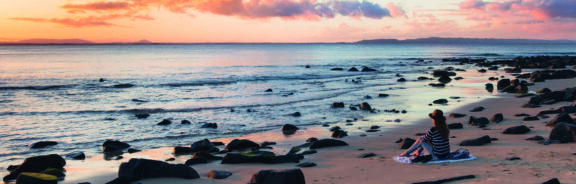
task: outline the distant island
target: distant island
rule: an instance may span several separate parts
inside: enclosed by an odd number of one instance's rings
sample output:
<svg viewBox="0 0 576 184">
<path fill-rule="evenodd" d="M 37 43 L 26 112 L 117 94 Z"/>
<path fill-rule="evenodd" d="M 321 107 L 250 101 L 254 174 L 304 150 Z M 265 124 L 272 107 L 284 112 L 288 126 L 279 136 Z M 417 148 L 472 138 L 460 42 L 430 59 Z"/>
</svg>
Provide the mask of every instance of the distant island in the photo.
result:
<svg viewBox="0 0 576 184">
<path fill-rule="evenodd" d="M 433 37 L 428 38 L 408 39 L 405 40 L 391 39 L 381 39 L 363 40 L 353 43 L 360 44 L 394 44 L 403 43 L 426 44 L 512 44 L 535 43 L 576 43 L 576 40 L 549 40 L 527 39 L 506 39 L 484 38 L 449 38 Z"/>
<path fill-rule="evenodd" d="M 452 38 L 430 37 L 428 38 L 406 39 L 405 40 L 393 39 L 376 39 L 364 40 L 353 42 L 325 42 L 291 43 L 260 42 L 216 42 L 194 43 L 185 43 L 187 42 L 177 43 L 153 42 L 144 39 L 142 40 L 131 42 L 110 42 L 102 43 L 81 39 L 38 39 L 40 38 L 22 40 L 13 42 L 0 42 L 0 45 L 149 45 L 192 44 L 518 44 L 541 43 L 576 43 L 576 40 L 550 40 L 528 39 L 508 39 L 486 38 Z"/>
</svg>

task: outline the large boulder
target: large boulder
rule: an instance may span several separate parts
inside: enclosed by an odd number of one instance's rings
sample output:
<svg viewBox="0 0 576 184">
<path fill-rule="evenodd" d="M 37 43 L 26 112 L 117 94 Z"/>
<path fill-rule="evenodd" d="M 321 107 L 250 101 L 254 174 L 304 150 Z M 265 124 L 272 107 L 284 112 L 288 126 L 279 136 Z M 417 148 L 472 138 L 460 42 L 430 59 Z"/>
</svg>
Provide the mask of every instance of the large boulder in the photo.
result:
<svg viewBox="0 0 576 184">
<path fill-rule="evenodd" d="M 236 150 L 240 150 L 256 148 L 260 148 L 260 145 L 250 140 L 244 139 L 235 139 L 226 145 L 225 149 L 228 151 Z"/>
<path fill-rule="evenodd" d="M 124 184 L 148 178 L 175 177 L 173 178 L 193 179 L 200 178 L 198 172 L 192 168 L 186 165 L 182 164 L 171 164 L 161 161 L 145 159 L 139 159 L 133 158 L 128 161 L 130 162 L 125 162 L 120 165 L 118 173 L 118 177 L 114 180 L 107 183 L 108 184 Z"/>
<path fill-rule="evenodd" d="M 531 131 L 531 129 L 524 125 L 518 125 L 520 126 L 516 126 L 510 127 L 508 128 L 503 131 L 503 134 L 523 134 L 527 133 Z"/>
<path fill-rule="evenodd" d="M 280 171 L 276 170 L 261 170 L 257 173 L 253 175 L 249 183 L 250 184 L 305 184 L 305 178 L 303 172 L 299 169 L 290 169 L 288 170 L 284 170 Z"/>
<path fill-rule="evenodd" d="M 320 140 L 312 142 L 309 147 L 311 149 L 316 149 L 329 147 L 340 146 L 348 146 L 349 144 L 341 140 L 331 139 L 320 139 Z"/>
<path fill-rule="evenodd" d="M 563 122 L 566 123 L 575 124 L 575 122 L 571 117 L 569 114 L 565 113 L 562 113 L 558 114 L 553 118 L 549 121 L 547 122 L 546 126 L 550 126 L 552 127 L 559 123 Z"/>
<path fill-rule="evenodd" d="M 41 142 L 37 142 L 30 145 L 30 148 L 44 148 L 50 146 L 57 145 L 58 143 L 54 141 L 39 141 Z"/>
<path fill-rule="evenodd" d="M 249 163 L 273 163 L 276 156 L 273 152 L 265 151 L 254 151 L 250 152 L 231 152 L 226 154 L 223 158 L 221 162 L 221 164 L 228 164 Z"/>
<path fill-rule="evenodd" d="M 470 139 L 462 141 L 459 145 L 460 146 L 480 146 L 486 144 L 491 143 L 491 137 L 487 135 L 474 139 Z"/>
<path fill-rule="evenodd" d="M 191 143 L 190 149 L 191 147 L 190 152 L 197 152 L 202 151 L 213 152 L 217 152 L 218 150 L 211 141 L 207 139 L 202 139 L 204 140 L 197 141 L 192 144 Z"/>
<path fill-rule="evenodd" d="M 38 173 L 43 171 L 49 168 L 52 168 L 60 170 L 64 170 L 66 163 L 65 159 L 61 156 L 56 154 L 47 155 L 37 156 L 26 158 L 22 164 L 17 168 L 12 171 L 2 179 L 5 181 L 16 180 L 19 175 L 24 172 Z"/>
<path fill-rule="evenodd" d="M 561 142 L 561 143 L 576 142 L 576 125 L 562 122 L 557 124 L 556 124 L 549 134 L 549 139 L 552 140 L 557 140 Z"/>
</svg>

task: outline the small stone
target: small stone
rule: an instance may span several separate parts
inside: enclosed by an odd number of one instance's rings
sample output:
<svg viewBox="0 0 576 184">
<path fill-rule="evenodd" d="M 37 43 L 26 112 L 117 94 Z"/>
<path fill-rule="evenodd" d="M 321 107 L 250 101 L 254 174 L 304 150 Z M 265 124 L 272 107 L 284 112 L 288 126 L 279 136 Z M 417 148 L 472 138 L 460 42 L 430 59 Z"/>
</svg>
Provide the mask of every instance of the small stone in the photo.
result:
<svg viewBox="0 0 576 184">
<path fill-rule="evenodd" d="M 312 162 L 303 162 L 305 163 L 301 163 L 295 166 L 299 167 L 313 167 L 317 166 L 317 164 Z"/>
</svg>

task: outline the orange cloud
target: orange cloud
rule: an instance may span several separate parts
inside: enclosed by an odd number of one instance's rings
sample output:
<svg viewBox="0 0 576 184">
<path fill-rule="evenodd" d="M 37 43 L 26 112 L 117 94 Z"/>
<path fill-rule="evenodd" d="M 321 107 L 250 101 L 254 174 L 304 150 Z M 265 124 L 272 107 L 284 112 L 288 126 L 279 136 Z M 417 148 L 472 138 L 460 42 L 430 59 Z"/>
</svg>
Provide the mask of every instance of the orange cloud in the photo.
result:
<svg viewBox="0 0 576 184">
<path fill-rule="evenodd" d="M 13 20 L 25 21 L 38 22 L 43 22 L 54 23 L 73 27 L 77 27 L 98 26 L 115 26 L 117 25 L 104 21 L 103 19 L 94 17 L 88 17 L 76 19 L 66 18 L 61 18 L 63 19 L 57 18 L 48 19 L 42 18 L 23 18 L 18 17 L 14 18 L 10 18 Z"/>
</svg>

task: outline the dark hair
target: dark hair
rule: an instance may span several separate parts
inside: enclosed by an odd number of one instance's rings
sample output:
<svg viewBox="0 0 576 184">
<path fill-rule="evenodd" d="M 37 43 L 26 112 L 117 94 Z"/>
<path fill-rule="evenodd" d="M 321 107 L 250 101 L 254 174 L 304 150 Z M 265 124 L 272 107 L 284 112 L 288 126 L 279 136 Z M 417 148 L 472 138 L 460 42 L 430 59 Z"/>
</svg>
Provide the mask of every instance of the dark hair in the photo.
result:
<svg viewBox="0 0 576 184">
<path fill-rule="evenodd" d="M 434 119 L 433 122 L 434 125 L 433 126 L 437 129 L 439 133 L 442 138 L 447 139 L 449 138 L 450 130 L 449 130 L 445 119 Z"/>
</svg>

